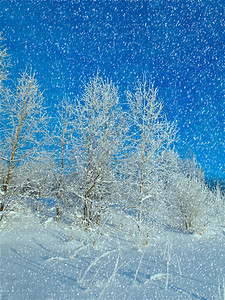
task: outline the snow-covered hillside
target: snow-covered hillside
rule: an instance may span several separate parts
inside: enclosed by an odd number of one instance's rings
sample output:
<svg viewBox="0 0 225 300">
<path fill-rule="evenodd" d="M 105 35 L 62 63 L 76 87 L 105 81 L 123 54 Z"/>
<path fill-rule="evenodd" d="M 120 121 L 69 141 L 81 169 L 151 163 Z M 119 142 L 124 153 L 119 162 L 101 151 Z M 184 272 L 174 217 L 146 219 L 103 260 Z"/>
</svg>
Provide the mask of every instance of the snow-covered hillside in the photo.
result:
<svg viewBox="0 0 225 300">
<path fill-rule="evenodd" d="M 40 218 L 31 213 L 24 215 L 20 213 L 14 216 L 10 216 L 10 223 L 6 218 L 2 225 L 0 233 L 1 249 L 1 300 L 21 300 L 30 299 L 34 300 L 59 299 L 172 299 L 224 299 L 225 247 L 225 233 L 205 235 L 204 236 L 187 234 L 156 226 L 152 226 L 147 244 L 143 243 L 126 221 L 117 220 L 115 216 L 108 223 L 101 227 L 100 231 L 90 232 L 72 225 L 67 222 L 56 222 L 50 217 Z"/>
</svg>

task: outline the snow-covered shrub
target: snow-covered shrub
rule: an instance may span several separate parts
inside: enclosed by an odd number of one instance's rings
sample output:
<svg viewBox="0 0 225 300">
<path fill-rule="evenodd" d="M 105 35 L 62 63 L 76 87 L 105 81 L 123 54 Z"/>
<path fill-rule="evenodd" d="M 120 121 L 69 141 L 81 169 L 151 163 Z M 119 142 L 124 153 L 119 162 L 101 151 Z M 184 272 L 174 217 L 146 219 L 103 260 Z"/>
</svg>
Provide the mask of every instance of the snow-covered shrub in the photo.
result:
<svg viewBox="0 0 225 300">
<path fill-rule="evenodd" d="M 217 195 L 210 190 L 205 183 L 204 177 L 204 173 L 194 160 L 192 161 L 180 161 L 176 163 L 176 166 L 173 171 L 167 177 L 165 192 L 164 197 L 165 204 L 164 208 L 167 216 L 169 217 L 169 223 L 176 228 L 192 233 L 194 232 L 201 233 L 215 226 L 215 224 L 221 224 L 221 220 L 222 200 L 221 195 Z"/>
<path fill-rule="evenodd" d="M 15 176 L 12 180 L 17 188 L 15 195 L 19 201 L 23 202 L 26 206 L 28 204 L 32 209 L 38 212 L 43 206 L 43 200 L 52 196 L 53 182 L 53 178 L 52 161 L 49 153 L 43 151 L 35 154 L 33 158 L 23 162 L 20 167 L 15 174 Z"/>
<path fill-rule="evenodd" d="M 211 217 L 212 221 L 212 225 L 211 227 L 215 226 L 215 228 L 217 231 L 221 228 L 223 231 L 225 228 L 225 195 L 221 188 L 219 184 L 217 184 L 216 188 L 212 191 L 210 191 L 212 196 L 212 203 L 213 209 L 211 214 L 213 215 Z"/>
<path fill-rule="evenodd" d="M 173 218 L 175 225 L 181 228 L 182 230 L 192 232 L 195 230 L 201 230 L 207 223 L 208 210 L 210 206 L 209 192 L 202 182 L 195 178 L 189 178 L 182 174 L 177 174 L 177 176 L 174 176 L 171 183 L 170 203 L 170 207 L 169 207 L 171 218 Z"/>
</svg>

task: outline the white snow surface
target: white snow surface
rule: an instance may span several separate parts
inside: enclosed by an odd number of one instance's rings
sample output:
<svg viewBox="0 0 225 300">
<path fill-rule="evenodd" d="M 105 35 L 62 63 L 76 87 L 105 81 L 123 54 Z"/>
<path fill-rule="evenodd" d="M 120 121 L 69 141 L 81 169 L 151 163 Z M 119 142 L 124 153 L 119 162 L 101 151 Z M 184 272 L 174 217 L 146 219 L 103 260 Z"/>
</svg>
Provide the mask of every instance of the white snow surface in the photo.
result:
<svg viewBox="0 0 225 300">
<path fill-rule="evenodd" d="M 11 220 L 5 219 L 0 229 L 1 268 L 0 291 L 1 300 L 52 299 L 155 299 L 224 299 L 224 289 L 223 280 L 225 273 L 225 233 L 203 235 L 187 234 L 157 227 L 150 229 L 150 234 L 147 246 L 137 235 L 133 233 L 131 228 L 125 226 L 121 227 L 119 223 L 109 223 L 99 232 L 89 232 L 65 222 L 57 222 L 50 218 L 44 219 L 31 214 L 16 214 Z"/>
</svg>

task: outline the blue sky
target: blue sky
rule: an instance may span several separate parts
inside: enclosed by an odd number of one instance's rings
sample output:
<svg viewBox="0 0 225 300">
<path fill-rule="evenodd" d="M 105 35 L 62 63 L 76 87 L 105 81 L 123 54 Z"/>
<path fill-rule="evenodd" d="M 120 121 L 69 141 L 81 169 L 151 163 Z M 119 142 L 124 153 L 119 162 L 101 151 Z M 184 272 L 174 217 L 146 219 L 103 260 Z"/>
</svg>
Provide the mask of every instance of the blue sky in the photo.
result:
<svg viewBox="0 0 225 300">
<path fill-rule="evenodd" d="M 225 127 L 224 66 L 225 34 L 224 5 L 222 0 L 187 0 L 117 1 L 33 0 L 0 0 L 0 30 L 3 34 L 13 66 L 10 70 L 12 78 L 16 78 L 21 70 L 31 67 L 36 71 L 36 76 L 45 95 L 46 103 L 49 107 L 56 105 L 66 95 L 72 98 L 81 92 L 83 83 L 98 71 L 104 76 L 111 78 L 120 89 L 121 95 L 127 88 L 132 89 L 139 78 L 146 72 L 148 78 L 152 80 L 159 91 L 158 96 L 164 104 L 166 113 L 169 119 L 177 121 L 179 132 L 179 141 L 176 146 L 180 154 L 184 157 L 195 154 L 199 163 L 203 166 L 207 176 L 211 174 L 215 176 L 224 177 L 225 173 L 225 156 L 224 131 Z"/>
</svg>

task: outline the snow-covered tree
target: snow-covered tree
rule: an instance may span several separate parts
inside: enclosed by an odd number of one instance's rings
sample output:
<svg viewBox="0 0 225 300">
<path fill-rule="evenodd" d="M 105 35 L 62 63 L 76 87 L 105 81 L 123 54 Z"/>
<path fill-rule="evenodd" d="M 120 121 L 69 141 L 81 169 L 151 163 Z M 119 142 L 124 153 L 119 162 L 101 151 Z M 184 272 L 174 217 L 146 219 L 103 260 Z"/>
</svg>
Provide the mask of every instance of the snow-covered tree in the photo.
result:
<svg viewBox="0 0 225 300">
<path fill-rule="evenodd" d="M 22 163 L 36 151 L 40 145 L 45 135 L 45 123 L 46 119 L 43 107 L 43 97 L 33 73 L 24 72 L 19 80 L 15 90 L 11 91 L 8 89 L 1 94 L 1 105 L 2 109 L 1 118 L 2 118 L 0 146 L 1 152 L 1 188 L 1 194 L 0 211 L 4 212 L 10 204 L 13 194 L 17 191 L 17 186 L 13 179 L 15 175 L 19 170 Z"/>
<path fill-rule="evenodd" d="M 163 170 L 165 167 L 164 155 L 170 148 L 175 139 L 176 133 L 176 128 L 175 124 L 168 121 L 163 113 L 163 104 L 157 100 L 157 91 L 152 84 L 148 84 L 147 80 L 144 78 L 143 82 L 138 82 L 135 93 L 128 92 L 127 96 L 132 133 L 133 133 L 132 142 L 133 148 L 131 151 L 131 157 L 129 165 L 129 169 L 132 179 L 131 180 L 136 199 L 136 204 L 138 211 L 138 220 L 139 226 L 141 226 L 143 214 L 143 210 L 148 211 L 151 199 L 153 198 L 152 192 L 155 186 L 159 172 Z"/>
<path fill-rule="evenodd" d="M 56 211 L 56 215 L 57 221 L 59 221 L 61 212 L 60 211 L 60 207 L 62 203 L 62 197 L 68 189 L 66 185 L 66 180 L 65 176 L 70 174 L 71 169 L 72 161 L 69 161 L 69 156 L 71 160 L 71 140 L 73 132 L 72 120 L 73 110 L 72 106 L 67 100 L 63 100 L 61 104 L 58 106 L 56 119 L 54 117 L 54 123 L 55 129 L 52 138 L 54 146 L 55 166 L 54 171 L 54 175 L 56 182 L 56 189 L 55 189 L 57 200 Z"/>
<path fill-rule="evenodd" d="M 117 173 L 120 159 L 121 147 L 123 142 L 124 126 L 122 126 L 121 110 L 119 107 L 119 99 L 116 87 L 109 81 L 104 81 L 100 76 L 96 76 L 85 86 L 85 90 L 82 98 L 77 100 L 74 106 L 75 119 L 74 123 L 76 135 L 74 141 L 74 147 L 77 171 L 76 172 L 75 186 L 73 188 L 82 206 L 84 223 L 86 228 L 92 223 L 100 224 L 101 215 L 113 201 L 112 197 L 111 189 Z"/>
<path fill-rule="evenodd" d="M 6 79 L 7 75 L 7 70 L 6 72 L 8 64 L 6 57 L 7 59 L 7 53 L 5 48 L 1 44 L 0 49 L 0 92 L 2 88 L 2 82 Z M 4 40 L 3 39 L 0 34 L 0 41 Z M 0 108 L 1 110 L 1 106 Z"/>
</svg>

